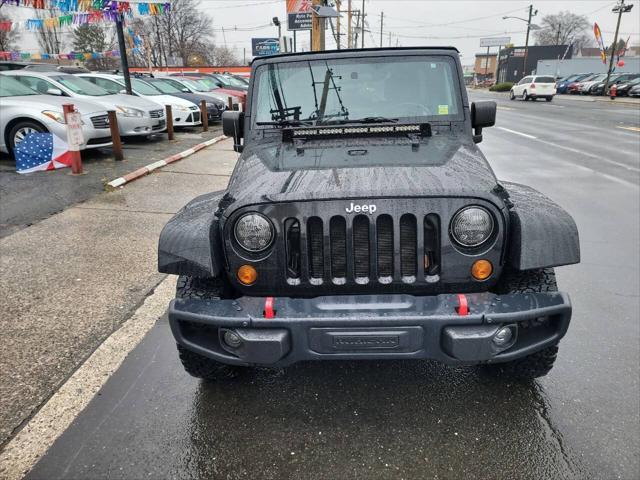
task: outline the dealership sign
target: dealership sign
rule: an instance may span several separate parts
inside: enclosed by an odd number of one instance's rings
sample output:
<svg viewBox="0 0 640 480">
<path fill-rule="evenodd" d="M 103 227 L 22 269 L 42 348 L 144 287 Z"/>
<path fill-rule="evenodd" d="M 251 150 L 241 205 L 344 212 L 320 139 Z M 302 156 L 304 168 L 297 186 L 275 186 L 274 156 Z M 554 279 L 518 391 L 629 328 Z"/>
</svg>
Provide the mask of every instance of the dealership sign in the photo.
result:
<svg viewBox="0 0 640 480">
<path fill-rule="evenodd" d="M 480 38 L 480 47 L 487 47 L 502 46 L 507 45 L 511 43 L 511 37 L 492 37 L 488 38 Z"/>
<path fill-rule="evenodd" d="M 312 18 L 312 0 L 287 0 L 286 7 L 287 5 L 287 10 L 288 30 L 311 30 Z"/>
<path fill-rule="evenodd" d="M 265 56 L 272 55 L 280 53 L 280 44 L 278 38 L 252 38 L 252 52 L 253 56 Z"/>
</svg>

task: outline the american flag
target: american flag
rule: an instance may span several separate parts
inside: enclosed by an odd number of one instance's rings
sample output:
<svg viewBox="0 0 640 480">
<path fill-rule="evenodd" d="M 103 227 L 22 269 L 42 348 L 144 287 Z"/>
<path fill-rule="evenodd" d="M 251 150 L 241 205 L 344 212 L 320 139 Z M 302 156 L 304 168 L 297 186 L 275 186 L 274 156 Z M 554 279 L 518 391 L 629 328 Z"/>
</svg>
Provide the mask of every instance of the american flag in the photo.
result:
<svg viewBox="0 0 640 480">
<path fill-rule="evenodd" d="M 61 139 L 55 135 L 50 133 L 32 133 L 25 136 L 24 140 L 17 144 L 15 148 L 16 168 L 18 173 L 28 173 L 36 171 L 52 170 L 71 166 L 71 154 L 68 149 L 68 145 Z"/>
</svg>

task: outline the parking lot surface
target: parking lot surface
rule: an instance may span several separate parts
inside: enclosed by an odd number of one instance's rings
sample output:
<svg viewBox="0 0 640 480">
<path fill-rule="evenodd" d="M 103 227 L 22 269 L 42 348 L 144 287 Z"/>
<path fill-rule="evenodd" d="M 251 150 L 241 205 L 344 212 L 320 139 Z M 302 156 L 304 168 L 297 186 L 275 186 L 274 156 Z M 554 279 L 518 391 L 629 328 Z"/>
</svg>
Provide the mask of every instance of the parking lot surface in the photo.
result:
<svg viewBox="0 0 640 480">
<path fill-rule="evenodd" d="M 202 132 L 202 128 L 182 129 L 175 133 L 175 141 L 168 141 L 166 134 L 155 135 L 148 138 L 126 138 L 123 142 L 124 161 L 116 161 L 113 157 L 111 148 L 84 150 L 82 154 L 84 175 L 72 176 L 69 168 L 45 172 L 38 172 L 24 175 L 16 173 L 14 159 L 4 154 L 0 155 L 0 197 L 3 201 L 0 205 L 0 238 L 33 224 L 70 206 L 89 199 L 103 191 L 105 183 L 129 172 L 187 149 L 220 134 L 221 130 L 220 125 L 213 125 L 208 132 Z"/>
<path fill-rule="evenodd" d="M 502 96 L 477 93 L 471 99 L 498 99 L 497 127 L 486 129 L 481 147 L 500 179 L 529 184 L 566 208 L 576 221 L 581 235 L 582 263 L 557 269 L 559 288 L 570 293 L 574 307 L 572 324 L 560 347 L 560 356 L 552 373 L 530 385 L 513 384 L 486 378 L 473 368 L 451 368 L 429 362 L 333 362 L 299 364 L 282 371 L 257 370 L 234 382 L 205 385 L 182 372 L 165 316 L 158 322 L 89 405 L 32 470 L 28 478 L 485 478 L 557 479 L 562 478 L 637 478 L 639 468 L 640 390 L 638 376 L 640 327 L 638 323 L 639 296 L 640 134 L 640 113 L 636 107 L 604 106 L 558 99 L 553 102 L 510 102 Z"/>
</svg>

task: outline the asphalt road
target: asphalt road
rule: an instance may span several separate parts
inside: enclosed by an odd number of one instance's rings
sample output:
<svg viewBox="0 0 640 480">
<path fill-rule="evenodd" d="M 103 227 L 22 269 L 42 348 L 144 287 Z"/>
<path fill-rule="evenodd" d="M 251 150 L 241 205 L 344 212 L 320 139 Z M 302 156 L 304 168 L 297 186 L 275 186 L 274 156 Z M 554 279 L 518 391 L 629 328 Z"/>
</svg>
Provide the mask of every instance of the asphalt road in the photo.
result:
<svg viewBox="0 0 640 480">
<path fill-rule="evenodd" d="M 30 473 L 29 478 L 477 478 L 489 479 L 638 478 L 640 439 L 638 367 L 640 350 L 639 305 L 640 132 L 626 127 L 640 128 L 638 107 L 609 106 L 559 99 L 552 102 L 510 102 L 500 96 L 497 126 L 486 130 L 483 149 L 501 179 L 531 184 L 565 207 L 575 218 L 580 231 L 583 263 L 557 269 L 560 288 L 569 292 L 574 304 L 573 320 L 553 372 L 531 385 L 511 384 L 486 378 L 472 368 L 450 368 L 430 362 L 336 363 L 299 364 L 284 371 L 258 371 L 234 383 L 204 385 L 181 371 L 165 317 L 160 320 L 93 400 Z M 489 94 L 474 94 L 473 99 L 499 98 Z"/>
</svg>

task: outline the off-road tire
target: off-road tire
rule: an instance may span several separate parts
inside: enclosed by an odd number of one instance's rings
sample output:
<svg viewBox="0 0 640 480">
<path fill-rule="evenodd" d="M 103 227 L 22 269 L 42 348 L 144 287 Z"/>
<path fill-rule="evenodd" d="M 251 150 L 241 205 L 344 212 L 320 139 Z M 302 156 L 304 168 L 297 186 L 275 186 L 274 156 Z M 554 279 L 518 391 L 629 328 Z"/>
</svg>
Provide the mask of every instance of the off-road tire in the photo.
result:
<svg viewBox="0 0 640 480">
<path fill-rule="evenodd" d="M 558 353 L 558 346 L 554 345 L 522 358 L 508 362 L 484 365 L 484 370 L 494 376 L 522 381 L 526 381 L 546 375 L 552 369 Z M 502 294 L 513 293 L 530 293 L 553 292 L 558 291 L 554 268 L 546 268 L 526 271 L 509 271 L 505 272 L 495 289 L 496 293 Z"/>
<path fill-rule="evenodd" d="M 244 367 L 229 365 L 219 362 L 194 352 L 179 344 L 177 346 L 180 360 L 186 372 L 192 376 L 210 382 L 233 379 L 239 376 L 244 371 Z M 176 297 L 184 299 L 220 299 L 224 290 L 224 284 L 221 279 L 211 278 L 200 278 L 185 276 L 179 276 L 176 289 Z"/>
</svg>

